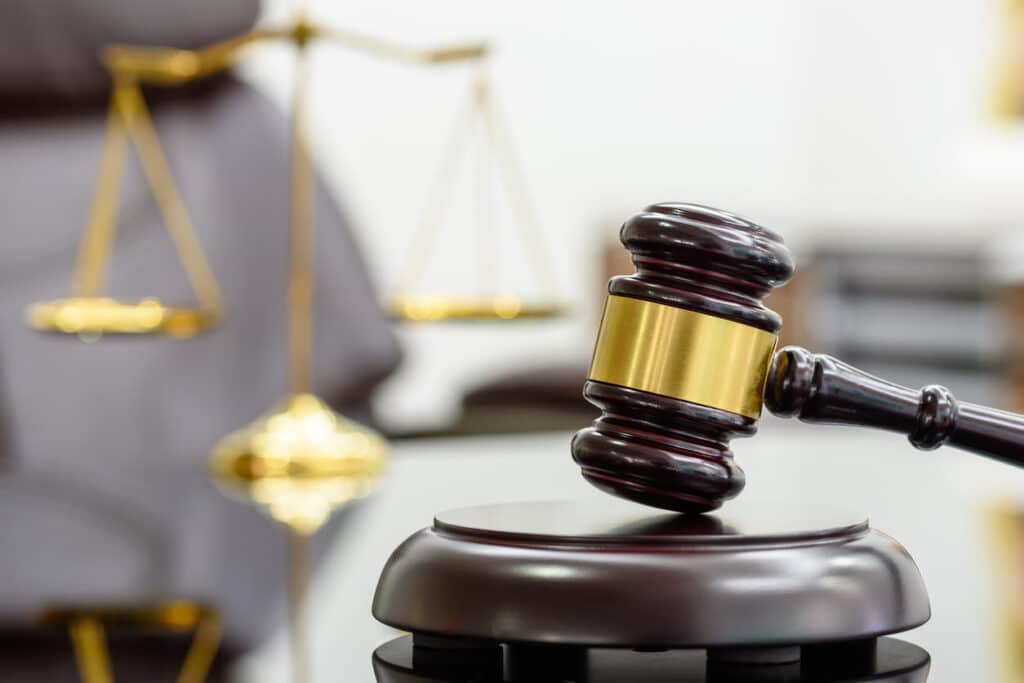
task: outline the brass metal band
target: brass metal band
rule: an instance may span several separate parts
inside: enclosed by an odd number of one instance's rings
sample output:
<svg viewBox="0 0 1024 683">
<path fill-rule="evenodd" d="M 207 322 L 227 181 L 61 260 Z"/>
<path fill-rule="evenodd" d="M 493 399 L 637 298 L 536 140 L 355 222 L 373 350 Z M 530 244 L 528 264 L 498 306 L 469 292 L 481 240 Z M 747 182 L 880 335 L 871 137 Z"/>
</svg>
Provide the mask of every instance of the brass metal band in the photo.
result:
<svg viewBox="0 0 1024 683">
<path fill-rule="evenodd" d="M 649 392 L 704 405 L 753 418 L 760 417 L 768 369 L 777 343 L 777 336 L 761 329 L 715 316 L 633 298 L 610 295 L 607 300 L 589 375 L 589 379 Z"/>
</svg>

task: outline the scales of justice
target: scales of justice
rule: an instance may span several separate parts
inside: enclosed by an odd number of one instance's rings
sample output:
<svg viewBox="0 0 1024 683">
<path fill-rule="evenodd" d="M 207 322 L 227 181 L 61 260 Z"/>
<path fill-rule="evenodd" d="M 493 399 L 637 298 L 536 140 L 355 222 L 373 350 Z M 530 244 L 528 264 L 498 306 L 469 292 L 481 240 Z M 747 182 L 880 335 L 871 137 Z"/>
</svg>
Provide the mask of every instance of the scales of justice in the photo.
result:
<svg viewBox="0 0 1024 683">
<path fill-rule="evenodd" d="M 513 144 L 497 106 L 487 68 L 492 49 L 486 42 L 419 48 L 359 32 L 317 23 L 297 1 L 289 22 L 252 31 L 196 50 L 149 46 L 111 45 L 101 55 L 112 81 L 106 135 L 91 213 L 81 238 L 69 296 L 32 305 L 27 312 L 27 323 L 36 330 L 92 342 L 107 336 L 187 339 L 225 321 L 221 289 L 199 242 L 146 102 L 145 88 L 181 87 L 231 69 L 254 46 L 282 41 L 295 48 L 295 75 L 290 107 L 290 191 L 287 314 L 289 383 L 281 401 L 256 421 L 225 436 L 210 452 L 209 474 L 229 496 L 253 503 L 285 529 L 289 538 L 290 648 L 293 681 L 300 683 L 311 679 L 304 615 L 309 578 L 309 538 L 324 525 L 333 512 L 370 493 L 385 469 L 388 450 L 385 439 L 373 430 L 339 415 L 312 392 L 314 173 L 308 118 L 310 46 L 328 43 L 382 59 L 426 67 L 468 64 L 476 69 L 465 108 L 449 139 L 421 221 L 409 242 L 397 292 L 382 306 L 393 319 L 412 322 L 533 320 L 560 317 L 564 312 Z M 40 623 L 67 628 L 83 683 L 110 683 L 115 679 L 106 642 L 107 628 L 147 631 L 194 632 L 179 675 L 179 683 L 202 683 L 220 646 L 221 620 L 214 607 L 177 600 L 153 605 L 61 605 L 45 611 Z M 121 176 L 131 144 L 195 298 L 195 303 L 169 303 L 153 296 L 123 301 L 103 293 L 116 240 Z M 467 156 L 475 156 L 477 181 L 472 193 L 480 248 L 477 292 L 423 292 L 424 271 L 455 188 L 453 180 Z M 510 212 L 541 293 L 528 296 L 500 290 L 497 281 L 495 183 L 503 183 Z"/>
<path fill-rule="evenodd" d="M 741 492 L 745 478 L 730 449 L 730 438 L 754 435 L 763 404 L 774 414 L 808 421 L 877 427 L 905 433 L 913 445 L 924 450 L 949 445 L 1024 466 L 1024 417 L 959 401 L 937 384 L 915 391 L 871 376 L 834 359 L 791 346 L 775 351 L 781 319 L 761 299 L 792 276 L 793 260 L 778 234 L 730 213 L 695 204 L 667 203 L 651 205 L 625 222 L 620 233 L 637 273 L 612 279 L 584 396 L 603 413 L 572 439 L 571 454 L 589 483 L 629 502 L 496 504 L 442 512 L 397 548 L 381 572 L 372 614 L 381 622 L 410 633 L 378 647 L 372 659 L 377 680 L 386 683 L 546 681 L 652 683 L 656 681 L 735 682 L 926 681 L 931 663 L 927 651 L 896 636 L 929 620 L 929 598 L 914 559 L 897 541 L 870 526 L 863 511 L 731 499 Z"/>
</svg>

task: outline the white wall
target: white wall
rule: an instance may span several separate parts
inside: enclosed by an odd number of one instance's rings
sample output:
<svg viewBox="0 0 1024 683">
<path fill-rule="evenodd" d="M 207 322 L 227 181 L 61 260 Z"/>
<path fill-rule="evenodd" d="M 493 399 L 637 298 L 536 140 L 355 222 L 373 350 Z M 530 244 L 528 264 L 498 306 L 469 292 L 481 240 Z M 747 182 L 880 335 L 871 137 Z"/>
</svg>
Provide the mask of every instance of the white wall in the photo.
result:
<svg viewBox="0 0 1024 683">
<path fill-rule="evenodd" d="M 1020 127 L 1010 128 L 993 123 L 987 112 L 998 45 L 1001 0 L 904 0 L 900 2 L 822 0 L 803 4 L 806 50 L 803 58 L 805 85 L 802 95 L 801 145 L 806 157 L 807 220 L 818 230 L 843 230 L 832 239 L 930 240 L 972 245 L 986 235 L 1023 225 L 1024 199 L 1020 190 L 1024 169 L 1024 137 Z"/>
<path fill-rule="evenodd" d="M 789 241 L 798 244 L 806 237 L 912 239 L 916 236 L 967 243 L 1019 221 L 1024 205 L 1017 189 L 1024 165 L 1024 142 L 985 123 L 981 109 L 995 26 L 994 1 L 863 0 L 700 0 L 611 2 L 495 3 L 443 0 L 426 3 L 311 0 L 308 8 L 322 21 L 424 46 L 485 37 L 498 46 L 493 72 L 497 96 L 511 126 L 566 299 L 578 308 L 570 320 L 516 326 L 403 328 L 408 359 L 382 399 L 383 416 L 397 426 L 440 421 L 451 416 L 465 385 L 544 359 L 587 359 L 592 341 L 599 248 L 628 214 L 655 200 L 691 200 L 721 206 L 781 228 Z M 472 72 L 465 66 L 430 68 L 390 64 L 327 46 L 316 49 L 314 121 L 318 160 L 351 213 L 382 289 L 394 283 L 409 238 L 419 218 L 447 132 L 467 91 Z M 473 225 L 466 200 L 449 225 L 429 276 L 436 286 L 474 272 Z M 247 75 L 285 103 L 290 79 L 288 50 L 259 51 L 247 64 Z M 505 237 L 504 281 L 511 288 L 528 288 L 525 265 L 510 236 Z M 283 1 L 270 7 L 270 18 L 285 16 Z"/>
</svg>

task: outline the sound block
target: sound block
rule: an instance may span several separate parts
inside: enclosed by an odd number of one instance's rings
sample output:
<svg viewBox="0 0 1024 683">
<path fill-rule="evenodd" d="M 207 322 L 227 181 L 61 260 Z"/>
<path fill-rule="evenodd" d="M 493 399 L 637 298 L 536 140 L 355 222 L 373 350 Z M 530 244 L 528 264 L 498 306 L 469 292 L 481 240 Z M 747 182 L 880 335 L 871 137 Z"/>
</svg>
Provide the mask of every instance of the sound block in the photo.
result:
<svg viewBox="0 0 1024 683">
<path fill-rule="evenodd" d="M 893 539 L 870 527 L 864 516 L 840 510 L 744 500 L 717 514 L 687 515 L 660 512 L 626 502 L 552 502 L 488 505 L 439 513 L 432 526 L 415 533 L 395 550 L 379 578 L 372 614 L 383 623 L 412 633 L 420 644 L 433 643 L 437 648 L 508 645 L 523 647 L 662 649 L 704 649 L 711 660 L 738 663 L 780 663 L 798 661 L 807 647 L 843 643 L 871 643 L 880 636 L 904 631 L 926 622 L 930 615 L 929 601 L 919 571 L 907 551 Z"/>
</svg>

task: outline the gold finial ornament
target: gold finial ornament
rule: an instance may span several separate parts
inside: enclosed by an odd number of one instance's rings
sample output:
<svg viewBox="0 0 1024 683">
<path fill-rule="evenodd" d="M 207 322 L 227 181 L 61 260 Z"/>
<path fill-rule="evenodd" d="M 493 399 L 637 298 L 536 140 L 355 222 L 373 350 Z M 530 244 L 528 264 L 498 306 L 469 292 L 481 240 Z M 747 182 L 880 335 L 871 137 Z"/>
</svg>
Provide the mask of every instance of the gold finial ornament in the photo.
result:
<svg viewBox="0 0 1024 683">
<path fill-rule="evenodd" d="M 304 611 L 310 575 L 309 539 L 328 519 L 333 511 L 369 493 L 384 469 L 388 451 L 386 441 L 376 433 L 338 415 L 310 392 L 291 396 L 270 412 L 250 425 L 223 438 L 214 449 L 210 458 L 211 476 L 228 495 L 254 503 L 288 530 L 291 655 L 294 682 L 305 683 L 311 679 Z"/>
<path fill-rule="evenodd" d="M 387 444 L 379 435 L 337 414 L 313 394 L 298 394 L 288 398 L 269 413 L 250 425 L 225 437 L 213 450 L 210 460 L 211 474 L 220 487 L 230 495 L 256 503 L 273 519 L 305 535 L 313 533 L 325 522 L 333 510 L 369 493 L 383 470 L 387 457 Z"/>
</svg>

